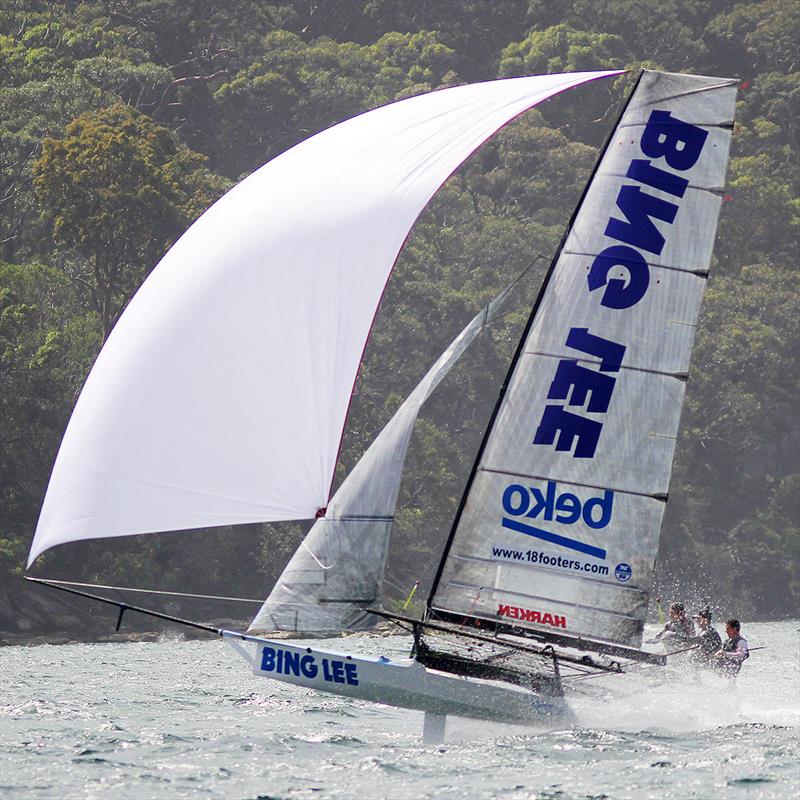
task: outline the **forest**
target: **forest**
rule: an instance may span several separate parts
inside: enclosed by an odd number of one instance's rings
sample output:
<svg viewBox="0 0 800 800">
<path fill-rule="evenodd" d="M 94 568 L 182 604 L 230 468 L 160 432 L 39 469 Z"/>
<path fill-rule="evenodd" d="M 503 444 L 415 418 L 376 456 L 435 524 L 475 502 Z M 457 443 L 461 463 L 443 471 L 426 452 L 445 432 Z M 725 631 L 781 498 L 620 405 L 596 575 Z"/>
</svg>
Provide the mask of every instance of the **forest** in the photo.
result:
<svg viewBox="0 0 800 800">
<path fill-rule="evenodd" d="M 626 69 L 626 73 L 529 111 L 482 147 L 441 189 L 414 227 L 393 274 L 362 364 L 337 475 L 342 478 L 452 337 L 497 292 L 534 264 L 506 314 L 479 340 L 428 403 L 417 426 L 402 489 L 386 578 L 387 603 L 400 602 L 418 580 L 423 601 L 504 374 L 550 260 L 628 90 L 641 67 L 740 78 L 740 85 L 726 193 L 693 358 L 658 560 L 655 592 L 745 619 L 796 616 L 800 597 L 800 427 L 798 423 L 798 287 L 800 70 L 800 5 L 794 0 L 300 0 L 281 2 L 186 0 L 4 0 L 0 8 L 0 630 L 15 630 L 21 609 L 24 566 L 53 463 L 73 406 L 99 349 L 138 286 L 186 227 L 236 182 L 302 139 L 362 111 L 437 88 L 502 77 L 575 70 Z M 56 547 L 37 559 L 31 574 L 77 581 L 255 598 L 265 597 L 310 523 L 281 523 L 83 542 Z M 214 613 L 212 608 L 185 607 L 185 614 Z"/>
</svg>

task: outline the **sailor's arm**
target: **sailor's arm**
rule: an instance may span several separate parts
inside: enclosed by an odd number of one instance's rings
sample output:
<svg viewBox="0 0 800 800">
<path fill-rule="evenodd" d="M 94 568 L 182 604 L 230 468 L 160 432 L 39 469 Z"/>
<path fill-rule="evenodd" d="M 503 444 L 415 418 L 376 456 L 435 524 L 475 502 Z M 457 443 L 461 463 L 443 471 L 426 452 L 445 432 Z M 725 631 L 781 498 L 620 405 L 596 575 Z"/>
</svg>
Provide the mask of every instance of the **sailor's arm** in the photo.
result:
<svg viewBox="0 0 800 800">
<path fill-rule="evenodd" d="M 747 658 L 749 657 L 749 653 L 746 641 L 744 639 L 740 639 L 737 643 L 735 649 L 731 651 L 726 651 L 722 649 L 718 650 L 714 655 L 719 658 L 722 658 L 726 660 L 741 663 Z"/>
</svg>

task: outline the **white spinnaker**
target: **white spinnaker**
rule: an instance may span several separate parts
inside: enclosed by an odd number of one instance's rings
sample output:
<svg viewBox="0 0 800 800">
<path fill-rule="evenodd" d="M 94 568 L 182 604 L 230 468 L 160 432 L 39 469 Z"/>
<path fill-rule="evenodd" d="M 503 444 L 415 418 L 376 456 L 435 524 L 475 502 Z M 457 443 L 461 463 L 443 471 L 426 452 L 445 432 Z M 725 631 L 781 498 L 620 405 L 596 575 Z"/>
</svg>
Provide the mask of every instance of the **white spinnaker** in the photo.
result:
<svg viewBox="0 0 800 800">
<path fill-rule="evenodd" d="M 328 633 L 371 628 L 378 618 L 363 611 L 378 602 L 404 463 L 416 420 L 423 404 L 488 322 L 496 315 L 512 288 L 513 283 L 481 310 L 451 343 L 396 412 L 364 454 L 331 499 L 325 517 L 317 520 L 289 562 L 250 626 L 251 631 L 287 630 L 304 633 Z"/>
<path fill-rule="evenodd" d="M 431 604 L 432 609 L 634 646 L 640 646 L 698 312 L 706 280 L 722 197 L 736 94 L 735 80 L 645 71 L 623 115 L 587 191 L 550 278 L 475 472 Z"/>
<path fill-rule="evenodd" d="M 28 561 L 52 546 L 69 541 L 261 521 L 312 518 L 326 504 L 352 387 L 374 314 L 395 259 L 413 223 L 434 192 L 473 150 L 516 115 L 559 92 L 617 71 L 528 77 L 456 87 L 394 103 L 348 120 L 305 141 L 271 161 L 235 187 L 200 217 L 163 258 L 132 300 L 99 355 L 73 413 L 54 466 Z"/>
</svg>

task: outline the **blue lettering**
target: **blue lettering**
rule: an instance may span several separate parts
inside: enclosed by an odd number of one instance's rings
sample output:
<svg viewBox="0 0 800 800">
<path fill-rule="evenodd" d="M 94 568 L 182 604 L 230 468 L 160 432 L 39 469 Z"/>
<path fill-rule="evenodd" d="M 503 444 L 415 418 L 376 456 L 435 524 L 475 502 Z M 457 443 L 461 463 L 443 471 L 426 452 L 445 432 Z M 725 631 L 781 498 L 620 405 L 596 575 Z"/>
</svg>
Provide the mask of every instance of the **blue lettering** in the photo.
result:
<svg viewBox="0 0 800 800">
<path fill-rule="evenodd" d="M 616 203 L 627 219 L 622 221 L 612 217 L 608 222 L 605 233 L 609 237 L 655 254 L 660 254 L 666 240 L 650 218 L 654 217 L 669 224 L 673 223 L 678 210 L 678 205 L 643 192 L 638 186 L 623 185 L 620 189 Z"/>
<path fill-rule="evenodd" d="M 512 484 L 505 489 L 502 500 L 504 510 L 508 513 L 516 516 L 523 514 L 527 511 L 529 502 L 527 488 L 517 484 Z M 518 493 L 520 501 L 518 505 L 513 503 L 514 495 Z"/>
<path fill-rule="evenodd" d="M 684 196 L 688 183 L 688 179 L 682 178 L 674 174 L 653 166 L 649 160 L 639 159 L 633 159 L 627 171 L 626 176 L 646 185 L 680 198 Z"/>
<path fill-rule="evenodd" d="M 594 529 L 605 528 L 612 519 L 614 491 L 606 489 L 601 497 L 590 497 L 583 504 L 578 496 L 569 492 L 557 492 L 557 482 L 549 479 L 544 490 L 533 486 L 529 487 L 532 503 L 525 502 L 513 508 L 527 508 L 530 504 L 530 510 L 524 515 L 528 518 L 542 518 L 548 521 L 555 521 L 562 524 L 571 525 L 580 521 L 582 517 L 586 525 Z M 511 521 L 504 518 L 504 526 L 527 531 L 531 528 L 522 523 L 510 525 Z M 517 493 L 525 492 L 524 487 L 514 483 L 505 490 L 504 497 L 510 489 Z M 507 505 L 504 500 L 503 507 L 508 512 Z"/>
<path fill-rule="evenodd" d="M 605 249 L 595 257 L 587 276 L 587 280 L 590 292 L 606 285 L 606 289 L 601 299 L 601 305 L 616 309 L 627 309 L 639 302 L 647 292 L 650 277 L 648 264 L 638 251 L 623 245 L 615 245 Z M 628 281 L 616 277 L 609 280 L 609 274 L 615 267 L 622 267 L 628 274 Z"/>
<path fill-rule="evenodd" d="M 583 506 L 583 519 L 586 525 L 594 529 L 600 529 L 606 527 L 610 521 L 612 516 L 614 492 L 610 490 L 605 490 L 602 498 L 598 497 L 593 497 L 586 500 Z M 598 520 L 593 519 L 592 513 L 594 508 L 599 508 L 601 513 Z"/>
<path fill-rule="evenodd" d="M 669 166 L 676 170 L 685 171 L 694 166 L 698 159 L 709 133 L 701 128 L 672 117 L 670 112 L 654 110 L 651 114 L 641 137 L 640 146 L 644 154 L 653 158 L 664 158 Z"/>
<path fill-rule="evenodd" d="M 283 673 L 288 675 L 292 674 L 296 676 L 300 676 L 300 669 L 299 665 L 300 657 L 299 653 L 291 651 L 285 651 L 283 661 Z"/>
<path fill-rule="evenodd" d="M 262 648 L 261 665 L 261 670 L 268 672 L 275 672 L 286 675 L 314 679 L 318 677 L 320 669 L 313 655 L 292 651 L 285 651 L 267 646 Z M 345 683 L 352 685 L 359 685 L 357 664 L 332 659 L 322 658 L 322 677 L 326 682 Z M 526 496 L 528 492 L 523 487 L 519 487 Z"/>
<path fill-rule="evenodd" d="M 343 662 L 336 660 L 331 660 L 331 666 L 333 681 L 337 683 L 345 683 L 344 672 L 344 666 Z"/>
<path fill-rule="evenodd" d="M 587 396 L 591 395 L 587 407 L 588 412 L 605 413 L 608 409 L 616 379 L 605 373 L 579 365 L 576 360 L 561 360 L 558 365 L 555 376 L 547 396 L 551 399 L 568 400 L 568 405 L 577 406 L 583 406 L 587 400 Z"/>
<path fill-rule="evenodd" d="M 304 676 L 310 679 L 316 678 L 318 672 L 318 668 L 312 655 L 305 655 L 300 661 L 300 668 Z"/>
<path fill-rule="evenodd" d="M 535 487 L 530 487 L 532 498 L 536 503 L 526 515 L 528 517 L 534 518 L 542 514 L 546 520 L 552 520 L 555 497 L 556 482 L 548 480 L 547 484 L 546 495 L 543 496 L 541 492 Z"/>
<path fill-rule="evenodd" d="M 641 185 L 621 185 L 615 203 L 624 217 L 610 216 L 604 234 L 621 243 L 609 246 L 594 256 L 587 278 L 589 292 L 602 289 L 601 306 L 618 310 L 628 309 L 642 300 L 650 287 L 650 267 L 641 251 L 661 255 L 666 242 L 665 236 L 656 224 L 656 220 L 672 226 L 680 206 L 676 203 L 643 191 L 642 185 L 679 199 L 685 195 L 690 181 L 653 164 L 652 160 L 663 159 L 672 170 L 686 171 L 697 163 L 708 136 L 708 131 L 672 116 L 669 111 L 653 110 L 640 137 L 640 149 L 647 158 L 632 158 L 625 175 Z M 565 401 L 566 406 L 585 407 L 589 413 L 608 413 L 616 379 L 604 373 L 620 371 L 626 347 L 589 333 L 588 328 L 571 328 L 567 338 L 567 346 L 601 359 L 599 371 L 580 364 L 578 359 L 560 359 L 548 393 L 548 399 Z M 593 458 L 604 424 L 567 411 L 565 406 L 546 404 L 533 440 L 535 445 L 555 445 L 556 451 L 569 452 L 575 458 Z M 507 488 L 503 498 L 504 509 L 511 514 L 552 519 L 553 504 L 537 490 L 533 490 L 534 505 L 528 510 L 530 503 L 521 486 Z M 606 492 L 602 498 L 594 498 L 582 508 L 586 524 L 594 528 L 606 527 L 610 518 L 613 492 Z M 557 508 L 563 521 L 572 519 L 577 510 L 569 499 L 563 498 Z"/>
<path fill-rule="evenodd" d="M 346 663 L 344 666 L 346 680 L 347 684 L 352 685 L 358 685 L 359 683 L 357 673 L 357 665 L 353 663 Z"/>
<path fill-rule="evenodd" d="M 566 341 L 567 346 L 590 355 L 593 355 L 601 359 L 600 371 L 619 371 L 626 348 L 622 345 L 589 333 L 587 328 L 571 328 Z"/>
<path fill-rule="evenodd" d="M 541 421 L 537 429 L 533 443 L 550 445 L 556 443 L 556 450 L 570 452 L 574 446 L 573 458 L 593 458 L 602 428 L 602 423 L 566 411 L 562 406 L 546 405 Z"/>
<path fill-rule="evenodd" d="M 273 648 L 265 646 L 262 651 L 261 670 L 270 672 L 275 670 L 275 651 Z"/>
<path fill-rule="evenodd" d="M 579 499 L 576 495 L 569 493 L 564 493 L 559 496 L 555 506 L 556 510 L 565 513 L 555 514 L 555 520 L 567 524 L 572 524 L 578 521 L 581 516 L 581 504 Z"/>
</svg>

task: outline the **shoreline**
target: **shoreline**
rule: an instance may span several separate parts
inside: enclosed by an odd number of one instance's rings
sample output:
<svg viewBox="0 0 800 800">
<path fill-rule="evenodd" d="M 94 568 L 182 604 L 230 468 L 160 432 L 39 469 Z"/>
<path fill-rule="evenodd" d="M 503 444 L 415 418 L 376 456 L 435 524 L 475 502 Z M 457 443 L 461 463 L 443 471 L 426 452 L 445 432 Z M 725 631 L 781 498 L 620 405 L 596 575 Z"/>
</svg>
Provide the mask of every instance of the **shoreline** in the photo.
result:
<svg viewBox="0 0 800 800">
<path fill-rule="evenodd" d="M 31 647 L 45 645 L 142 642 L 149 643 L 157 642 L 179 633 L 181 640 L 192 640 L 215 639 L 221 638 L 213 633 L 190 628 L 185 628 L 175 625 L 166 626 L 157 630 L 111 631 L 107 634 L 89 630 L 82 636 L 66 631 L 58 631 L 51 633 L 16 633 L 0 630 L 0 648 L 11 647 Z M 283 631 L 259 634 L 272 640 L 307 639 L 341 639 L 356 635 L 380 638 L 400 632 L 396 627 L 390 623 L 365 631 L 344 632 L 327 636 L 299 634 Z M 249 624 L 249 620 L 215 619 L 206 623 L 212 626 L 229 630 L 244 632 Z"/>
</svg>

